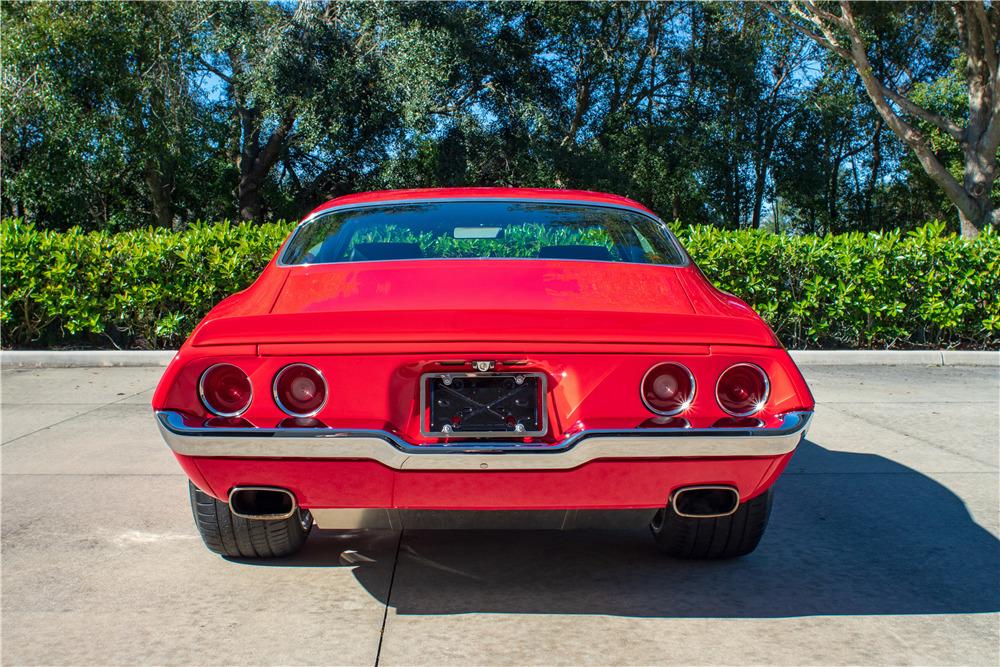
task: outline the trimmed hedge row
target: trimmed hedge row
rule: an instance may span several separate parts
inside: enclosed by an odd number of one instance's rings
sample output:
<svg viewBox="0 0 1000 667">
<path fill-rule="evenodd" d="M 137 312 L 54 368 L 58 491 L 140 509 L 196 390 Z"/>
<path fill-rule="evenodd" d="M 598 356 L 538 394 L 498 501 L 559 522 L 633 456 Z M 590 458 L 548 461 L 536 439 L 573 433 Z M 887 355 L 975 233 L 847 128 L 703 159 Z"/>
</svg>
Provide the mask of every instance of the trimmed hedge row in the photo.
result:
<svg viewBox="0 0 1000 667">
<path fill-rule="evenodd" d="M 944 232 L 947 226 L 936 221 L 910 233 L 854 233 L 824 236 L 782 236 L 756 230 L 728 232 L 708 227 L 693 227 L 678 234 L 697 264 L 715 284 L 747 301 L 770 325 L 788 348 L 902 349 L 907 348 L 996 348 L 1000 342 L 1000 235 L 989 229 L 973 242 Z"/>
<path fill-rule="evenodd" d="M 178 347 L 205 313 L 222 299 L 252 283 L 295 224 L 195 224 L 183 232 L 149 229 L 117 233 L 72 231 L 60 232 L 41 231 L 20 220 L 0 221 L 0 270 L 2 274 L 2 342 L 5 347 L 55 347 L 66 346 L 166 348 Z"/>
<path fill-rule="evenodd" d="M 758 230 L 726 231 L 704 226 L 678 229 L 679 237 L 706 275 L 720 287 L 745 299 L 769 322 L 786 346 L 796 348 L 996 348 L 1000 342 L 1000 235 L 990 230 L 972 242 L 944 233 L 944 224 L 932 223 L 912 233 L 850 234 L 820 237 L 776 235 Z M 121 233 L 45 232 L 17 219 L 0 221 L 0 269 L 2 273 L 2 342 L 5 347 L 77 346 L 158 348 L 178 346 L 211 305 L 252 282 L 295 224 L 196 224 L 181 232 L 151 229 Z"/>
</svg>

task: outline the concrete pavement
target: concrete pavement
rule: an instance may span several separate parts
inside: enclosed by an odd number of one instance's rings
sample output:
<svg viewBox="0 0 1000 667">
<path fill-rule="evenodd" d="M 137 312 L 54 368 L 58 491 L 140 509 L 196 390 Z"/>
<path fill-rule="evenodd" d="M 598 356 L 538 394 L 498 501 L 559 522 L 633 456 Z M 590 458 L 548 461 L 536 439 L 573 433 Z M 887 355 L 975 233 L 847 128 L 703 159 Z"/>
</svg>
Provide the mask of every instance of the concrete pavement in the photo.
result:
<svg viewBox="0 0 1000 667">
<path fill-rule="evenodd" d="M 1000 497 L 1000 381 L 997 368 L 808 366 L 803 369 L 820 403 L 812 431 L 778 485 L 771 525 L 758 551 L 746 559 L 721 563 L 680 563 L 657 555 L 645 531 L 316 531 L 295 558 L 256 564 L 223 560 L 204 549 L 192 524 L 183 476 L 155 431 L 147 404 L 161 368 L 72 368 L 3 370 L 2 375 L 2 664 L 619 664 L 998 664 L 1000 640 Z"/>
</svg>

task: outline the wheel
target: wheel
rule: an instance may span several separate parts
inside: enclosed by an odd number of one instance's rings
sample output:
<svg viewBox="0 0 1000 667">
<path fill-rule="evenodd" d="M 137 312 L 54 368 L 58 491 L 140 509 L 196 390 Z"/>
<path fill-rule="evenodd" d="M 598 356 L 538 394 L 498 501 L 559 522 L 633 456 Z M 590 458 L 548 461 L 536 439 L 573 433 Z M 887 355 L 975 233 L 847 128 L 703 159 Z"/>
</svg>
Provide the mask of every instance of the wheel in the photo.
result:
<svg viewBox="0 0 1000 667">
<path fill-rule="evenodd" d="M 650 526 L 655 542 L 660 550 L 672 557 L 690 559 L 717 559 L 738 557 L 751 553 L 757 546 L 766 528 L 772 503 L 772 488 L 766 492 L 740 505 L 736 512 L 724 517 L 699 519 L 678 516 L 671 505 L 658 511 L 652 520 Z"/>
<path fill-rule="evenodd" d="M 313 525 L 313 519 L 309 512 L 300 508 L 288 519 L 276 520 L 259 520 L 247 519 L 233 515 L 228 505 L 205 493 L 189 482 L 189 494 L 195 523 L 205 544 L 211 551 L 226 556 L 242 558 L 267 558 L 289 556 L 300 549 Z"/>
</svg>

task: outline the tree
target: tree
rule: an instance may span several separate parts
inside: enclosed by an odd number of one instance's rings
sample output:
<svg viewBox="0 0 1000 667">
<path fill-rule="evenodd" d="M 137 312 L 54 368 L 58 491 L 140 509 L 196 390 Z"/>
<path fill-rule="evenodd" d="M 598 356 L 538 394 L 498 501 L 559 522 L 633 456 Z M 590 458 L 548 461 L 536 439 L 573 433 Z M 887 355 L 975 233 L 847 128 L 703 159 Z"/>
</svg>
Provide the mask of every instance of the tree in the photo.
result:
<svg viewBox="0 0 1000 667">
<path fill-rule="evenodd" d="M 843 191 L 843 185 L 853 168 L 848 168 L 871 143 L 863 128 L 868 119 L 858 111 L 853 82 L 838 73 L 830 73 L 818 80 L 811 90 L 812 102 L 790 123 L 788 139 L 777 170 L 780 181 L 778 191 L 792 218 L 800 227 L 812 233 L 835 233 L 845 231 L 844 210 L 850 203 Z"/>
<path fill-rule="evenodd" d="M 102 2 L 98 3 L 3 3 L 4 43 L 3 107 L 5 120 L 3 155 L 5 183 L 13 188 L 4 198 L 19 210 L 81 223 L 81 213 L 90 210 L 91 216 L 107 225 L 114 212 L 127 212 L 167 227 L 172 225 L 178 200 L 189 194 L 205 140 L 191 93 L 189 47 L 191 30 L 189 5 L 162 3 Z"/>
<path fill-rule="evenodd" d="M 399 121 L 380 78 L 379 57 L 384 45 L 369 6 L 335 2 L 311 3 L 221 2 L 209 8 L 206 31 L 200 36 L 199 65 L 221 81 L 222 99 L 214 105 L 222 118 L 228 119 L 230 135 L 225 154 L 238 171 L 237 208 L 242 219 L 261 221 L 264 216 L 265 191 L 279 163 L 296 190 L 335 192 L 351 190 L 355 180 L 380 160 Z"/>
<path fill-rule="evenodd" d="M 802 0 L 779 6 L 765 2 L 768 10 L 780 20 L 851 64 L 857 72 L 869 97 L 888 127 L 913 151 L 927 175 L 942 189 L 958 210 L 963 236 L 974 237 L 988 224 L 1000 224 L 1000 207 L 992 199 L 992 188 L 998 174 L 997 150 L 1000 144 L 1000 12 L 996 4 L 981 1 L 953 2 L 948 5 L 961 57 L 965 64 L 968 107 L 964 125 L 916 103 L 909 92 L 915 82 L 905 74 L 912 69 L 912 62 L 898 62 L 894 71 L 876 71 L 870 54 L 873 50 L 868 32 L 856 16 L 855 7 L 848 0 L 840 0 L 837 10 L 812 0 Z M 930 124 L 954 139 L 961 146 L 963 157 L 963 176 L 961 181 L 953 175 L 932 148 L 925 133 L 917 126 L 918 120 Z M 938 9 L 924 6 L 919 11 L 936 13 Z M 909 19 L 923 28 L 923 22 L 911 15 Z M 943 31 L 944 25 L 933 26 Z M 916 33 L 915 41 L 923 37 Z"/>
<path fill-rule="evenodd" d="M 0 155 L 0 211 L 50 227 L 126 228 L 150 224 L 181 226 L 192 220 L 234 217 L 257 220 L 295 217 L 324 199 L 360 189 L 455 185 L 553 186 L 613 191 L 640 200 L 668 218 L 733 227 L 762 226 L 780 197 L 786 229 L 828 231 L 916 226 L 957 206 L 969 233 L 998 216 L 996 50 L 996 2 L 933 6 L 927 3 L 799 3 L 762 10 L 754 3 L 333 2 L 248 0 L 194 3 L 0 2 L 2 63 Z"/>
</svg>

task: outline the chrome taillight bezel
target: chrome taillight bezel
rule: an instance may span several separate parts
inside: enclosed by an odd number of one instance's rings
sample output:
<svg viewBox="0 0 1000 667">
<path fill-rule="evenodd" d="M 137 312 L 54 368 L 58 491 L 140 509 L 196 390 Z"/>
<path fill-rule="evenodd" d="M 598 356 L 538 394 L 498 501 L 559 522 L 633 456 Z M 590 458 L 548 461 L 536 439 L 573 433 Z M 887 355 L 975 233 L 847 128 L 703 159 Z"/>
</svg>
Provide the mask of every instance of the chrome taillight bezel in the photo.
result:
<svg viewBox="0 0 1000 667">
<path fill-rule="evenodd" d="M 668 361 L 664 361 L 652 365 L 644 374 L 640 382 L 640 397 L 644 406 L 654 414 L 662 416 L 673 416 L 678 415 L 688 410 L 693 403 L 697 394 L 697 383 L 694 375 L 688 367 L 678 362 Z M 663 366 L 674 366 L 679 368 L 687 374 L 691 384 L 691 392 L 689 398 L 680 407 L 675 410 L 667 411 L 660 410 L 652 406 L 647 399 L 645 393 L 645 383 L 651 372 Z"/>
<path fill-rule="evenodd" d="M 330 393 L 329 389 L 329 385 L 323 373 L 317 368 L 309 364 L 302 362 L 295 362 L 284 366 L 276 373 L 272 381 L 272 396 L 278 408 L 287 415 L 297 418 L 307 418 L 314 417 L 322 411 L 328 402 Z M 324 392 L 323 400 L 315 410 L 305 413 L 300 413 L 290 410 L 281 400 L 278 390 L 278 384 L 282 375 L 287 371 L 296 367 L 302 367 L 307 368 L 316 373 L 322 383 Z"/>
<path fill-rule="evenodd" d="M 715 389 L 715 399 L 718 406 L 727 414 L 734 417 L 748 417 L 762 412 L 768 401 L 770 396 L 770 383 L 769 376 L 763 368 L 756 364 L 748 362 L 740 362 L 729 366 L 720 374 L 716 382 Z M 719 390 L 723 377 L 730 371 L 741 367 L 748 367 L 757 371 L 763 380 L 764 390 L 763 397 L 751 410 L 743 412 L 733 412 L 726 407 L 720 397 Z"/>
<path fill-rule="evenodd" d="M 215 416 L 227 418 L 238 417 L 244 414 L 252 404 L 254 396 L 253 382 L 251 381 L 248 373 L 238 366 L 234 364 L 226 362 L 220 362 L 211 365 L 204 370 L 199 377 L 197 388 L 200 401 L 205 409 Z M 233 412 L 221 412 L 211 405 L 205 394 L 204 383 L 207 376 L 211 371 L 222 366 L 226 366 L 234 368 L 242 373 L 246 378 L 250 388 L 250 393 L 245 405 L 237 411 Z"/>
</svg>

